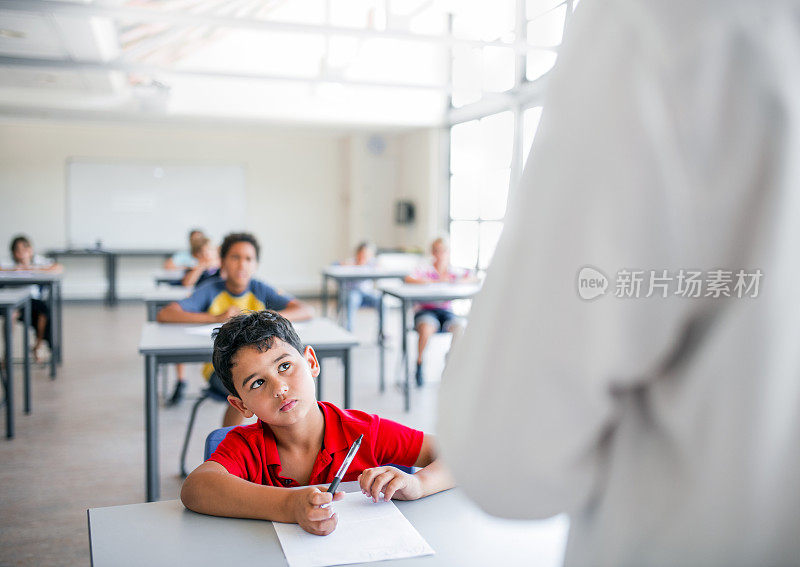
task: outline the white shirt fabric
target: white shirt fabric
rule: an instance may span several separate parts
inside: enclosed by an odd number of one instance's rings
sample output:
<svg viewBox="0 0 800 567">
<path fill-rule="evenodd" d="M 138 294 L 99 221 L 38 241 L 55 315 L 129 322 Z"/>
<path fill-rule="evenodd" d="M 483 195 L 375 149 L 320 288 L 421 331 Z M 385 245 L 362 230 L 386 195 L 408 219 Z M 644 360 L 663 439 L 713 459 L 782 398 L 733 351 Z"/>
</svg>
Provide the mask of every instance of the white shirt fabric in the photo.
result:
<svg viewBox="0 0 800 567">
<path fill-rule="evenodd" d="M 567 511 L 571 524 L 565 562 L 569 565 L 643 566 L 648 565 L 800 565 L 800 267 L 800 3 L 792 2 L 583 1 L 571 22 L 547 91 L 542 119 L 520 187 L 511 199 L 505 229 L 481 293 L 474 303 L 468 329 L 452 349 L 442 383 L 438 431 L 443 457 L 466 492 L 491 514 L 513 518 L 541 518 Z M 688 298 L 677 295 L 674 281 L 668 297 L 615 298 L 617 273 L 621 270 L 762 270 L 758 297 Z M 607 295 L 586 302 L 577 293 L 577 275 L 583 266 L 596 267 L 610 278 Z"/>
</svg>

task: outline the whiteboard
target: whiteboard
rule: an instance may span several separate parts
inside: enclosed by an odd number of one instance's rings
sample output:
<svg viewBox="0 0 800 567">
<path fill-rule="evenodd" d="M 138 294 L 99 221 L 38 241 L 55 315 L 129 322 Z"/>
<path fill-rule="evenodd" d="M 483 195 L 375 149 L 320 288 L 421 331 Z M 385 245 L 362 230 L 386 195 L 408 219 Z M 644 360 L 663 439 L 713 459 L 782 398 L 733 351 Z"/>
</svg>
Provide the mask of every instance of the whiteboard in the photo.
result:
<svg viewBox="0 0 800 567">
<path fill-rule="evenodd" d="M 227 232 L 243 230 L 245 221 L 245 171 L 242 165 L 169 164 L 155 163 L 108 163 L 71 159 L 67 163 L 66 240 L 69 247 L 92 247 L 98 239 L 104 248 L 143 249 L 186 249 L 189 228 L 200 228 L 217 243 Z"/>
</svg>

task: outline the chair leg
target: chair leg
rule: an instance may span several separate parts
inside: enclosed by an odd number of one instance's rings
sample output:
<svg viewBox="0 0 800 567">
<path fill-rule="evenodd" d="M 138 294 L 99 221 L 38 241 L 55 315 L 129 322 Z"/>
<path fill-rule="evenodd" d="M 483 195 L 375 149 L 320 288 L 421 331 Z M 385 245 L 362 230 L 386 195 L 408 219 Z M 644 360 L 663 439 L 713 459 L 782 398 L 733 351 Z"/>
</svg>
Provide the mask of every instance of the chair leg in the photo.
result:
<svg viewBox="0 0 800 567">
<path fill-rule="evenodd" d="M 161 379 L 161 385 L 162 399 L 165 404 L 168 400 L 168 369 L 166 365 L 158 365 L 157 371 Z"/>
<path fill-rule="evenodd" d="M 180 464 L 180 472 L 184 479 L 187 475 L 185 465 L 185 460 L 192 431 L 198 409 L 201 403 L 208 399 L 209 394 L 204 392 L 193 405 L 181 453 Z"/>
</svg>

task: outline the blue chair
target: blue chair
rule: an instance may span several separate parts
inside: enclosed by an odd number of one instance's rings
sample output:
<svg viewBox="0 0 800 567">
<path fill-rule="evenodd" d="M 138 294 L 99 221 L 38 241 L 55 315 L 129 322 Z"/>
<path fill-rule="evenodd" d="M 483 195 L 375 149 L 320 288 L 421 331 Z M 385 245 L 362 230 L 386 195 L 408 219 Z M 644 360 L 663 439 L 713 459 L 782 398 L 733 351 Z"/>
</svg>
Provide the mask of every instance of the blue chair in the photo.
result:
<svg viewBox="0 0 800 567">
<path fill-rule="evenodd" d="M 228 432 L 236 426 L 230 426 L 228 427 L 220 428 L 213 431 L 207 436 L 205 443 L 204 456 L 204 460 L 207 460 L 221 442 L 226 436 Z"/>
</svg>

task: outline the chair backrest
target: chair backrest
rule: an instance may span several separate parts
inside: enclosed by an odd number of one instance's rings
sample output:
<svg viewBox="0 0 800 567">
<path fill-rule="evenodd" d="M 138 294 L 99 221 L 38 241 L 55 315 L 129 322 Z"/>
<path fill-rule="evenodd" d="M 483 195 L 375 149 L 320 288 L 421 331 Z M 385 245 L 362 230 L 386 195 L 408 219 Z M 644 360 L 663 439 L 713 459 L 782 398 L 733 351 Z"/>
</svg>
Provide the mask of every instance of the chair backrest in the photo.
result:
<svg viewBox="0 0 800 567">
<path fill-rule="evenodd" d="M 220 428 L 210 432 L 205 441 L 204 460 L 207 460 L 211 454 L 215 451 L 217 447 L 225 437 L 229 431 L 235 427 L 234 425 L 229 427 Z"/>
</svg>

